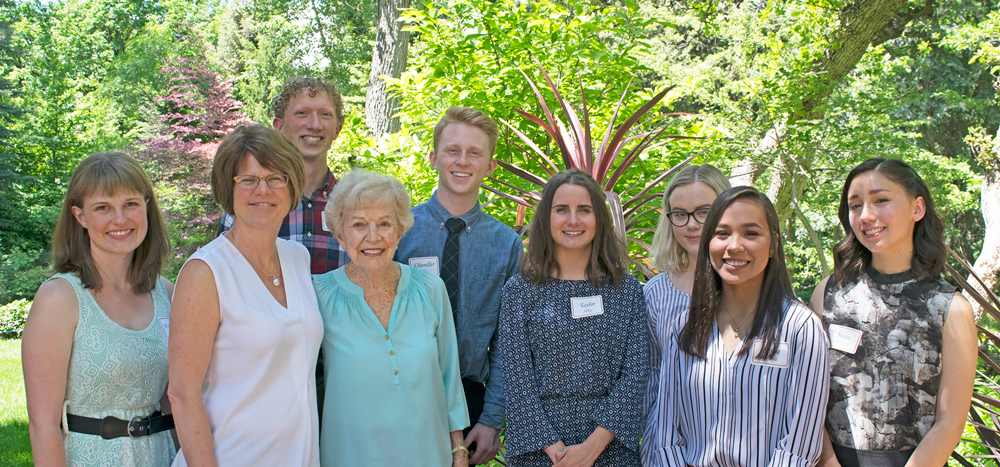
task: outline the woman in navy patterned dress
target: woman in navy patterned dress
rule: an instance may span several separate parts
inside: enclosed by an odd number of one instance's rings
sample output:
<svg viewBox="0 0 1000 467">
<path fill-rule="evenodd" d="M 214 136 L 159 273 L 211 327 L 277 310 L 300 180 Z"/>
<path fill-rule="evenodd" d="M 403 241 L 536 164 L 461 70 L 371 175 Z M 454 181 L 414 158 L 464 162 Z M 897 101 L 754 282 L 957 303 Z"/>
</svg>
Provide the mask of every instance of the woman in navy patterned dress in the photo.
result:
<svg viewBox="0 0 1000 467">
<path fill-rule="evenodd" d="M 555 175 L 544 188 L 529 234 L 529 245 L 518 274 L 505 285 L 502 297 L 499 344 L 507 409 L 507 455 L 510 466 L 640 466 L 638 446 L 643 423 L 642 395 L 648 374 L 648 328 L 642 289 L 637 280 L 626 273 L 625 249 L 613 230 L 605 198 L 597 183 L 582 171 L 571 169 Z"/>
</svg>

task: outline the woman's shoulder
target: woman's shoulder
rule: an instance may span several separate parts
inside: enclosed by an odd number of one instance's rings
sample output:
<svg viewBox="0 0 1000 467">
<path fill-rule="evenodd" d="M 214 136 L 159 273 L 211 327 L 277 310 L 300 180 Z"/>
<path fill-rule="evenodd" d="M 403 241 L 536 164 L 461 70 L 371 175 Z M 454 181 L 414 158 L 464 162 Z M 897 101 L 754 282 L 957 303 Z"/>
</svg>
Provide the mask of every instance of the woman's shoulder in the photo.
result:
<svg viewBox="0 0 1000 467">
<path fill-rule="evenodd" d="M 292 254 L 294 259 L 300 261 L 304 261 L 308 265 L 310 258 L 308 249 L 302 244 L 298 242 L 281 238 L 276 238 L 276 245 L 283 245 L 284 248 Z"/>
<path fill-rule="evenodd" d="M 525 289 L 532 288 L 533 286 L 520 272 L 516 272 L 507 281 L 504 286 L 504 293 L 511 293 L 524 290 Z"/>
<path fill-rule="evenodd" d="M 341 267 L 321 274 L 312 274 L 311 278 L 316 294 L 321 297 L 334 293 L 335 290 L 341 288 L 340 284 L 338 282 L 338 277 L 344 274 L 343 267 Z"/>
<path fill-rule="evenodd" d="M 71 273 L 57 273 L 45 281 L 38 289 L 32 303 L 32 309 L 36 308 L 56 308 L 60 309 L 73 308 L 78 308 L 79 304 L 79 300 L 77 288 L 82 286 L 79 278 Z"/>
<path fill-rule="evenodd" d="M 224 235 L 220 235 L 213 240 L 197 249 L 186 261 L 187 262 L 194 260 L 201 260 L 210 263 L 209 258 L 219 253 L 220 249 L 228 242 Z"/>
<path fill-rule="evenodd" d="M 787 329 L 796 334 L 806 329 L 817 331 L 825 337 L 825 333 L 821 318 L 801 301 L 797 299 L 785 298 L 783 305 L 784 310 L 782 326 Z"/>
<path fill-rule="evenodd" d="M 680 291 L 673 283 L 669 276 L 669 273 L 664 272 L 654 276 L 654 277 L 647 281 L 643 288 L 644 293 L 647 297 L 652 295 L 659 296 L 674 296 L 678 295 L 683 296 L 687 296 L 689 295 Z"/>
<path fill-rule="evenodd" d="M 446 287 L 442 279 L 437 275 L 423 269 L 414 267 L 401 263 L 397 263 L 400 268 L 401 272 L 400 280 L 408 280 L 408 287 L 415 287 L 430 290 L 446 290 Z"/>
</svg>

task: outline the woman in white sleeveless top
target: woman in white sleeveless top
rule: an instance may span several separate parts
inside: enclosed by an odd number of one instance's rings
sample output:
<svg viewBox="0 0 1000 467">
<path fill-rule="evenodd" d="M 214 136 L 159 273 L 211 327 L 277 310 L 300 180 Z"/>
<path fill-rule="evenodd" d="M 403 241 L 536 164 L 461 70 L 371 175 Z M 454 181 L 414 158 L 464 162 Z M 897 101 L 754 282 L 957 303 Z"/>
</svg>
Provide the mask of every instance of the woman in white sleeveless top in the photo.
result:
<svg viewBox="0 0 1000 467">
<path fill-rule="evenodd" d="M 170 384 L 168 392 L 173 408 L 181 447 L 173 466 L 318 466 L 318 421 L 314 372 L 324 330 L 310 276 L 309 256 L 303 245 L 276 238 L 284 218 L 301 196 L 304 182 L 303 162 L 296 148 L 275 130 L 258 125 L 240 127 L 220 144 L 213 164 L 212 187 L 214 197 L 234 219 L 233 228 L 192 255 L 178 276 L 170 341 Z"/>
<path fill-rule="evenodd" d="M 171 248 L 153 190 L 139 163 L 122 153 L 99 153 L 86 158 L 73 172 L 52 243 L 55 275 L 39 288 L 23 333 L 22 352 L 33 459 L 36 466 L 132 466 L 167 467 L 176 452 L 169 432 L 173 420 L 161 414 L 160 402 L 167 384 L 167 327 L 170 283 L 157 275 Z"/>
</svg>

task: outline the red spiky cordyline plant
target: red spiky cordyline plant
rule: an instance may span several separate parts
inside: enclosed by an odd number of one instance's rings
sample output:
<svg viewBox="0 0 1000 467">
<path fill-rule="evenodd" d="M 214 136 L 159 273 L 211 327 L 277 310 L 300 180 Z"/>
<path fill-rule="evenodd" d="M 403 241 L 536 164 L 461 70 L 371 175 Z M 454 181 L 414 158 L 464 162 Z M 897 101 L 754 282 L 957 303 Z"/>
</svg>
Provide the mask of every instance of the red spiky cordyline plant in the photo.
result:
<svg viewBox="0 0 1000 467">
<path fill-rule="evenodd" d="M 651 254 L 651 246 L 642 239 L 652 234 L 651 229 L 639 229 L 636 224 L 641 220 L 657 212 L 655 208 L 647 205 L 662 194 L 652 190 L 694 158 L 693 156 L 672 167 L 657 174 L 633 195 L 627 195 L 617 188 L 618 183 L 629 168 L 647 151 L 664 146 L 672 140 L 701 138 L 665 134 L 666 127 L 632 134 L 641 120 L 655 108 L 673 87 L 661 90 L 615 128 L 623 103 L 629 95 L 630 81 L 617 104 L 599 146 L 594 147 L 590 117 L 582 82 L 580 88 L 582 119 L 561 95 L 553 81 L 542 66 L 537 65 L 568 121 L 568 125 L 554 115 L 538 88 L 528 75 L 521 71 L 534 93 L 541 107 L 545 120 L 519 109 L 514 111 L 541 127 L 556 144 L 563 162 L 559 166 L 529 137 L 505 120 L 500 120 L 522 143 L 509 142 L 510 147 L 520 149 L 529 159 L 538 163 L 544 173 L 534 173 L 516 165 L 498 160 L 497 164 L 514 175 L 538 187 L 538 190 L 526 190 L 493 177 L 489 178 L 498 188 L 483 184 L 484 188 L 519 205 L 518 224 L 521 225 L 526 209 L 533 209 L 540 199 L 540 191 L 550 177 L 563 170 L 575 168 L 590 174 L 606 193 L 616 233 L 628 244 L 637 244 L 646 254 L 630 255 L 630 266 L 640 271 L 648 278 L 654 274 L 647 262 L 641 261 Z M 656 116 L 695 115 L 683 113 L 669 113 Z"/>
</svg>

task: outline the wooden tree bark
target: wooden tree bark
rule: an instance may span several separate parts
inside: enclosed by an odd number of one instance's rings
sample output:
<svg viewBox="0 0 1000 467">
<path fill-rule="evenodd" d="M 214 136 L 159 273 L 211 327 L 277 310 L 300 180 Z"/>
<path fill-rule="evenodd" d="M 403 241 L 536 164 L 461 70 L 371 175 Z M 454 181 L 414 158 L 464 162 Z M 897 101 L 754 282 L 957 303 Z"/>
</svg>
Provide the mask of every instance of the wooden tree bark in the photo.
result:
<svg viewBox="0 0 1000 467">
<path fill-rule="evenodd" d="M 981 251 L 973 267 L 973 271 L 987 286 L 991 290 L 995 290 L 1000 279 L 1000 128 L 995 137 L 991 139 L 983 134 L 983 140 L 973 144 L 979 163 L 988 170 L 981 187 L 981 210 L 985 223 L 985 235 Z M 978 319 L 982 313 L 982 309 L 978 303 L 966 294 Z M 986 296 L 985 291 L 979 286 L 977 281 L 970 275 L 967 280 L 981 295 Z"/>
<path fill-rule="evenodd" d="M 834 34 L 822 60 L 816 64 L 815 73 L 823 79 L 805 89 L 801 108 L 789 118 L 788 124 L 804 121 L 814 121 L 822 119 L 825 114 L 824 104 L 838 84 L 852 71 L 871 45 L 880 43 L 899 36 L 908 23 L 924 14 L 926 7 L 899 13 L 907 4 L 907 0 L 855 0 L 840 11 L 840 27 Z M 807 177 L 816 151 L 816 145 L 805 145 L 798 154 L 792 154 L 788 151 L 779 151 L 780 156 L 775 162 L 775 173 L 767 193 L 774 204 L 780 218 L 785 222 L 794 222 L 794 202 L 801 194 L 801 190 L 808 185 Z"/>
<path fill-rule="evenodd" d="M 371 70 L 367 87 L 365 109 L 366 123 L 370 133 L 377 137 L 387 133 L 396 133 L 399 129 L 399 119 L 393 117 L 398 107 L 399 99 L 388 95 L 383 75 L 399 79 L 406 66 L 410 33 L 403 30 L 399 21 L 400 9 L 410 8 L 411 0 L 378 0 L 378 15 L 376 26 L 376 38 L 374 46 Z"/>
</svg>

